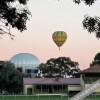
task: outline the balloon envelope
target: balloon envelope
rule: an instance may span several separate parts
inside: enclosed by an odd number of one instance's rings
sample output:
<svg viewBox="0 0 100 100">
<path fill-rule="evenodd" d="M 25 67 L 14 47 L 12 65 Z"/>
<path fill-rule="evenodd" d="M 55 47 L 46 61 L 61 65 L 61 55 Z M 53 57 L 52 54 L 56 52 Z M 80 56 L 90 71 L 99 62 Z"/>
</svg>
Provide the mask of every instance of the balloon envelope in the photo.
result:
<svg viewBox="0 0 100 100">
<path fill-rule="evenodd" d="M 57 31 L 53 33 L 52 38 L 56 45 L 60 48 L 65 42 L 67 38 L 67 34 L 63 31 Z"/>
</svg>

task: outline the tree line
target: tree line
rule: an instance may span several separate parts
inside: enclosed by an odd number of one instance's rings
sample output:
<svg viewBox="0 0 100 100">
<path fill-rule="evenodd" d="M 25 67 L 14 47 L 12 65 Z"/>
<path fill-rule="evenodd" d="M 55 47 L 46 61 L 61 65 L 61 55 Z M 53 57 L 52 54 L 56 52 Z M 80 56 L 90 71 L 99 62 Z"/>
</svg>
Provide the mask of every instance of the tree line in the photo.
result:
<svg viewBox="0 0 100 100">
<path fill-rule="evenodd" d="M 71 58 L 69 57 L 60 57 L 56 58 L 52 58 L 46 61 L 48 62 L 44 63 L 41 63 L 38 68 L 40 72 L 36 77 L 38 78 L 39 77 L 53 78 L 56 77 L 62 77 L 62 78 L 66 76 L 69 77 L 76 77 L 76 74 L 81 71 L 79 67 L 79 66 L 78 62 L 71 60 Z M 2 61 L 4 62 L 0 62 L 0 93 L 3 94 L 3 93 L 8 94 L 19 94 L 23 93 L 23 78 L 28 77 L 32 77 L 28 75 L 24 73 L 23 73 L 16 69 L 14 64 L 9 61 Z M 100 65 L 100 52 L 96 54 L 93 60 L 90 64 L 90 68 L 91 67 L 95 65 Z M 41 75 L 42 73 L 42 77 Z"/>
</svg>

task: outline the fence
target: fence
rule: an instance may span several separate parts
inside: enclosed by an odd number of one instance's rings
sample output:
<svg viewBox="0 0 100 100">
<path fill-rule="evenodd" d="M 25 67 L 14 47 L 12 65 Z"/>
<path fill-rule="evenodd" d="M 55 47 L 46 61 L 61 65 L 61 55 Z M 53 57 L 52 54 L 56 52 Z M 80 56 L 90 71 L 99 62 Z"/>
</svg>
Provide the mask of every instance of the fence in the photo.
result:
<svg viewBox="0 0 100 100">
<path fill-rule="evenodd" d="M 53 100 L 66 100 L 67 99 L 67 95 L 63 93 L 64 94 L 43 94 L 29 95 L 0 95 L 0 100 L 48 100 L 46 99 Z"/>
</svg>

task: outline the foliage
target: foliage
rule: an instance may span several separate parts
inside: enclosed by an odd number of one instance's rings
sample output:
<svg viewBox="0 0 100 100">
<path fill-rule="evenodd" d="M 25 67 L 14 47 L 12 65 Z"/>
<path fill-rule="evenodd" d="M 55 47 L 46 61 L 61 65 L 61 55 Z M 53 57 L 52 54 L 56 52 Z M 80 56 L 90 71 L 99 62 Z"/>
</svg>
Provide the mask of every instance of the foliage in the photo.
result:
<svg viewBox="0 0 100 100">
<path fill-rule="evenodd" d="M 84 29 L 88 29 L 86 30 L 91 33 L 92 32 L 94 32 L 96 36 L 96 38 L 100 38 L 100 18 L 96 16 L 97 17 L 92 18 L 94 17 L 89 16 L 85 16 L 84 20 L 83 21 L 83 25 Z M 83 1 L 86 5 L 90 5 L 89 6 L 93 4 L 96 0 L 74 0 L 75 3 L 79 4 Z"/>
<path fill-rule="evenodd" d="M 100 38 L 100 18 L 96 16 L 97 17 L 93 17 L 95 18 L 89 16 L 85 16 L 85 19 L 83 21 L 83 26 L 86 30 L 87 28 L 87 31 L 91 33 L 92 32 L 94 32 L 95 33 L 97 38 Z"/>
<path fill-rule="evenodd" d="M 90 5 L 89 6 L 93 4 L 96 0 L 73 0 L 75 3 L 79 4 L 83 1 L 86 5 Z"/>
<path fill-rule="evenodd" d="M 0 92 L 3 93 L 3 91 L 6 93 L 10 94 L 15 93 L 16 93 L 16 94 L 21 92 L 23 89 L 23 80 L 24 74 L 20 73 L 17 69 L 16 71 L 14 64 L 10 63 L 12 62 L 6 61 L 2 69 L 0 69 Z"/>
<path fill-rule="evenodd" d="M 39 65 L 40 72 L 42 72 L 44 78 L 45 77 L 54 77 L 58 76 L 61 77 L 65 77 L 63 76 L 67 74 L 69 76 L 73 76 L 75 72 L 76 74 L 80 69 L 79 70 L 78 65 L 79 67 L 78 62 L 76 62 L 72 61 L 69 57 L 65 58 L 67 57 L 60 57 L 58 58 L 52 58 L 45 63 L 46 64 L 42 63 Z"/>
<path fill-rule="evenodd" d="M 5 25 L 0 25 L 1 26 L 0 30 L 0 34 L 3 34 L 1 35 L 5 34 L 9 34 L 13 40 L 13 36 L 15 36 L 11 34 L 10 31 L 10 27 L 15 28 L 16 28 L 20 31 L 22 32 L 23 31 L 27 29 L 26 26 L 26 21 L 30 18 L 27 16 L 31 14 L 30 13 L 29 10 L 24 6 L 26 5 L 28 0 L 0 0 L 0 21 Z M 13 8 L 14 3 L 19 4 L 17 5 L 14 7 Z M 8 29 L 8 32 L 4 30 L 4 27 L 7 31 Z"/>
<path fill-rule="evenodd" d="M 96 54 L 94 58 L 94 59 L 90 65 L 90 67 L 91 67 L 95 65 L 100 65 L 100 52 Z"/>
</svg>

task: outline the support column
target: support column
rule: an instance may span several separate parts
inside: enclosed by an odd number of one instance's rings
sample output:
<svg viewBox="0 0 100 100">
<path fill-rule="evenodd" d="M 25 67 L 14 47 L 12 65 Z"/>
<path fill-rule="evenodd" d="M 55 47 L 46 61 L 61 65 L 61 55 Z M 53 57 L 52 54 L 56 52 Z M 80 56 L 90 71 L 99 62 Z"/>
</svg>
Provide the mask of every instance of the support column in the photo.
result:
<svg viewBox="0 0 100 100">
<path fill-rule="evenodd" d="M 34 84 L 32 89 L 33 93 L 34 94 L 36 90 L 36 86 Z"/>
<path fill-rule="evenodd" d="M 53 86 L 52 84 L 52 93 L 54 93 Z"/>
<path fill-rule="evenodd" d="M 63 91 L 63 84 L 62 86 L 62 93 Z"/>
<path fill-rule="evenodd" d="M 49 92 L 49 87 L 48 89 L 48 94 Z"/>
<path fill-rule="evenodd" d="M 42 92 L 42 84 L 41 86 L 41 94 Z"/>
<path fill-rule="evenodd" d="M 34 94 L 34 86 L 33 84 L 32 90 L 32 94 Z"/>
</svg>

